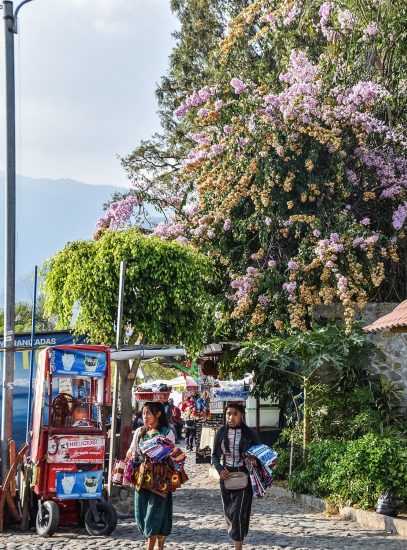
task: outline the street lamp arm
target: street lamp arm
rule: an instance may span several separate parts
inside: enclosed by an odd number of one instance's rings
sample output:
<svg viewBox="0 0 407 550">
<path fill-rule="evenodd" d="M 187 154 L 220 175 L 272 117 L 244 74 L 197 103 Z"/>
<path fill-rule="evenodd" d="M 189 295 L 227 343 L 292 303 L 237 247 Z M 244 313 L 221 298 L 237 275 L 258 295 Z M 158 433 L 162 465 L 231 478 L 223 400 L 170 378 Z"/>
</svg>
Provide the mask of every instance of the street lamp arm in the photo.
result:
<svg viewBox="0 0 407 550">
<path fill-rule="evenodd" d="M 33 0 L 23 0 L 17 7 L 14 14 L 14 18 L 12 30 L 14 34 L 18 34 L 17 21 L 18 13 L 20 9 L 21 9 L 23 5 Z"/>
</svg>

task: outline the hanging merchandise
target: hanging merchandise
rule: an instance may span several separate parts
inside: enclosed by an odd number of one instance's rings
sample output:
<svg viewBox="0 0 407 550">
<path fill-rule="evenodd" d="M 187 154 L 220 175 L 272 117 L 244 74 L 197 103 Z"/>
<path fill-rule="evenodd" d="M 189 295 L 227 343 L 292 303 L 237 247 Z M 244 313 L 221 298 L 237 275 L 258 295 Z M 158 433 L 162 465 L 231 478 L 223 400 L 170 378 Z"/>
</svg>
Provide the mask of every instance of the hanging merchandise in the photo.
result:
<svg viewBox="0 0 407 550">
<path fill-rule="evenodd" d="M 125 486 L 129 484 L 129 480 L 133 484 L 136 490 L 147 489 L 165 498 L 168 492 L 173 492 L 189 479 L 184 468 L 186 456 L 181 448 L 174 446 L 173 442 L 160 434 L 145 441 L 139 441 L 137 449 L 132 459 L 128 461 L 118 461 L 117 468 L 114 473 L 113 483 Z"/>
<path fill-rule="evenodd" d="M 278 455 L 276 451 L 264 444 L 261 444 L 250 447 L 246 452 L 244 458 L 245 464 L 248 470 L 254 496 L 260 498 L 264 496 L 268 488 L 271 487 L 273 480 L 272 470 L 274 467 Z"/>
</svg>

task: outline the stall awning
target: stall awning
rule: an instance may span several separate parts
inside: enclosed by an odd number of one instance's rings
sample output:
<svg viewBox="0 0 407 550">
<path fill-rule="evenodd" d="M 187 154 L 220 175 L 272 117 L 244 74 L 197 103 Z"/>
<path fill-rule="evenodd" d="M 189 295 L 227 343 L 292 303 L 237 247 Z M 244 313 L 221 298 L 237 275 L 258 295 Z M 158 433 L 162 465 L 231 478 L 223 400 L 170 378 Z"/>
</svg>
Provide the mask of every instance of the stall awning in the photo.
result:
<svg viewBox="0 0 407 550">
<path fill-rule="evenodd" d="M 122 349 L 117 351 L 113 349 L 111 352 L 111 360 L 113 361 L 133 359 L 139 358 L 146 359 L 151 359 L 157 357 L 162 357 L 185 356 L 186 353 L 183 347 L 171 347 L 149 346 L 133 346 L 135 347 Z"/>
</svg>

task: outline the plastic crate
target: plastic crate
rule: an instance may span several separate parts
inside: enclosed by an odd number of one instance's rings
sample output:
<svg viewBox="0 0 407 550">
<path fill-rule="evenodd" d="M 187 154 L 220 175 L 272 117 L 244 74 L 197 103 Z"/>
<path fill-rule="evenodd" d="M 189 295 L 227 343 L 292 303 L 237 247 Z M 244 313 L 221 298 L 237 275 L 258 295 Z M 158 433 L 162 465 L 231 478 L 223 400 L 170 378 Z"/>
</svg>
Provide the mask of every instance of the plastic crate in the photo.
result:
<svg viewBox="0 0 407 550">
<path fill-rule="evenodd" d="M 152 392 L 135 392 L 135 398 L 137 401 L 152 402 L 167 402 L 169 398 L 171 392 L 170 391 L 162 392 L 154 392 L 150 391 Z"/>
</svg>

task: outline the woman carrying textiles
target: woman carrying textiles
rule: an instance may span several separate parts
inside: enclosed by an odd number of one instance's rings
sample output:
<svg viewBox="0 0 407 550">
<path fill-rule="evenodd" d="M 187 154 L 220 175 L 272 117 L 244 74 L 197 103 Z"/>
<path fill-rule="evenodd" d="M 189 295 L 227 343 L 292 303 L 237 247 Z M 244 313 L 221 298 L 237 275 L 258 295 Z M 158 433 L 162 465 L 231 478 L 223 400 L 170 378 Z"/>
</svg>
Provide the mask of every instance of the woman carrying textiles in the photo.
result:
<svg viewBox="0 0 407 550">
<path fill-rule="evenodd" d="M 247 470 L 244 464 L 243 453 L 250 447 L 260 442 L 256 431 L 246 425 L 243 420 L 245 412 L 244 406 L 237 403 L 229 403 L 225 412 L 226 424 L 216 432 L 212 457 L 212 463 L 220 475 L 220 486 L 225 518 L 228 526 L 228 535 L 234 542 L 236 550 L 242 550 L 244 538 L 248 535 L 253 493 Z M 242 485 L 241 489 L 233 486 L 232 479 L 236 472 L 243 472 L 237 485 Z"/>
<path fill-rule="evenodd" d="M 172 527 L 172 493 L 169 491 L 164 497 L 151 489 L 141 488 L 135 491 L 135 517 L 136 523 L 140 531 L 147 539 L 146 550 L 154 550 L 154 548 L 163 549 L 166 538 L 171 533 Z M 126 455 L 127 460 L 137 457 L 143 461 L 143 454 L 141 447 L 149 442 L 153 443 L 154 438 L 164 437 L 172 443 L 176 442 L 173 433 L 169 426 L 167 417 L 162 403 L 156 402 L 146 402 L 142 409 L 142 416 L 144 425 L 136 430 L 130 447 Z"/>
</svg>

